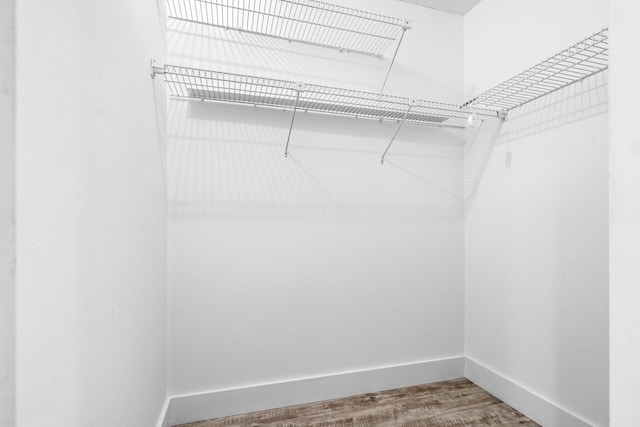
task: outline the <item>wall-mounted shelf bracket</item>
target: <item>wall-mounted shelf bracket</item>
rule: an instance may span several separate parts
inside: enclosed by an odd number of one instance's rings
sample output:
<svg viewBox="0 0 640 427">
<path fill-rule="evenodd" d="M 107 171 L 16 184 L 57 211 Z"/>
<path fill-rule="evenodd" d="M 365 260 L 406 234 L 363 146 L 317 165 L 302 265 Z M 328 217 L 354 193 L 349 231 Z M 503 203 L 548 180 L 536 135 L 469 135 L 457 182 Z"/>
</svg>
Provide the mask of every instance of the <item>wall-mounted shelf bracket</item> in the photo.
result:
<svg viewBox="0 0 640 427">
<path fill-rule="evenodd" d="M 388 68 L 385 78 L 381 87 L 380 93 L 383 93 L 390 74 L 396 58 L 398 52 L 406 31 L 412 28 L 411 20 L 404 20 L 402 27 L 402 32 L 398 42 L 392 58 Z"/>
<path fill-rule="evenodd" d="M 292 131 L 292 130 L 296 115 L 300 98 L 300 94 L 306 90 L 306 85 L 302 82 L 296 82 L 292 89 L 296 92 L 296 95 L 294 107 L 286 143 L 284 156 L 287 157 L 288 155 L 288 148 Z"/>
<path fill-rule="evenodd" d="M 381 164 L 384 164 L 384 159 L 391 146 L 407 118 L 412 108 L 417 105 L 417 99 L 411 99 L 408 104 L 407 109 L 402 119 L 398 125 L 388 145 L 381 158 Z"/>
<path fill-rule="evenodd" d="M 156 60 L 153 58 L 151 58 L 150 63 L 150 74 L 152 79 L 154 79 L 156 75 L 164 75 L 165 71 L 164 66 L 162 66 L 158 65 Z"/>
</svg>

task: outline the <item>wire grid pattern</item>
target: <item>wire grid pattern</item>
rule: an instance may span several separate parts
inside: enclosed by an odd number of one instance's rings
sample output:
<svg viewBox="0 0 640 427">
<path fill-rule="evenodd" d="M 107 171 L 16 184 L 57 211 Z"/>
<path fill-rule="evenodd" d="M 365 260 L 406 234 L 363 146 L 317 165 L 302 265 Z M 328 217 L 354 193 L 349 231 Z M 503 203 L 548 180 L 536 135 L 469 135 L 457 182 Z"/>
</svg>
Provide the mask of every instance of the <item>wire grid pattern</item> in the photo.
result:
<svg viewBox="0 0 640 427">
<path fill-rule="evenodd" d="M 302 110 L 383 120 L 404 121 L 414 123 L 463 128 L 470 113 L 469 109 L 456 105 L 423 100 L 411 102 L 409 98 L 326 86 L 296 83 L 295 82 L 170 65 L 164 65 L 164 76 L 172 96 L 196 99 L 248 104 L 281 108 Z M 495 117 L 496 113 L 490 110 L 475 111 L 476 113 Z"/>
<path fill-rule="evenodd" d="M 381 56 L 391 44 L 397 40 L 408 26 L 408 21 L 401 19 L 313 0 L 168 0 L 168 16 L 175 19 L 217 27 L 264 35 L 290 41 L 294 41 L 346 51 Z"/>
<path fill-rule="evenodd" d="M 608 65 L 608 29 L 605 28 L 557 54 L 467 102 L 464 106 L 511 110 L 553 92 L 607 69 Z"/>
</svg>

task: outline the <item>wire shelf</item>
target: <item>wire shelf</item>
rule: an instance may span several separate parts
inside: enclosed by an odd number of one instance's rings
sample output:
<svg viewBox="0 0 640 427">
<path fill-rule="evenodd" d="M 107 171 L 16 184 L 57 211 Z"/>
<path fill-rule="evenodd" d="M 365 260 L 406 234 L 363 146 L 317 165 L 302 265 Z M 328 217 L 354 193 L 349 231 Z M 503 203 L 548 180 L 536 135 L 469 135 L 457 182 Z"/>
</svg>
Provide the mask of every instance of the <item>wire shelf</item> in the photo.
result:
<svg viewBox="0 0 640 427">
<path fill-rule="evenodd" d="M 289 41 L 293 41 L 345 51 L 377 56 L 382 56 L 389 46 L 400 39 L 406 29 L 410 28 L 410 21 L 314 0 L 168 0 L 168 16 L 173 19 L 268 36 Z"/>
<path fill-rule="evenodd" d="M 325 86 L 214 71 L 165 64 L 163 71 L 171 95 L 177 97 L 265 106 L 292 110 L 296 109 L 301 110 L 382 120 L 403 121 L 410 123 L 461 128 L 465 127 L 470 110 L 457 105 L 423 100 L 414 100 L 404 97 Z M 475 109 L 474 113 L 495 118 L 496 111 Z"/>
<path fill-rule="evenodd" d="M 473 108 L 478 107 L 489 109 L 498 109 L 507 111 L 525 104 L 603 71 L 608 68 L 608 29 L 605 28 L 570 47 L 467 102 L 464 106 Z"/>
</svg>

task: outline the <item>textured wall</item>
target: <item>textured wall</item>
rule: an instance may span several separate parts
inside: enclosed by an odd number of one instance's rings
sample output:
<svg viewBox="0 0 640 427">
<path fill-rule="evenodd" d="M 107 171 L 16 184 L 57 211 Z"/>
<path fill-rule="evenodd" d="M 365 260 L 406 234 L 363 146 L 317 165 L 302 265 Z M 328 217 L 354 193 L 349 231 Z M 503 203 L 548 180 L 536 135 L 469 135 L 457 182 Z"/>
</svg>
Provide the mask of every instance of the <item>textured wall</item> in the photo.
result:
<svg viewBox="0 0 640 427">
<path fill-rule="evenodd" d="M 608 211 L 608 104 L 607 73 L 603 73 L 512 111 L 504 124 L 488 121 L 477 136 L 470 130 L 465 161 L 466 237 L 466 355 L 497 373 L 593 425 L 606 426 L 608 421 Z M 607 2 L 602 0 L 530 3 L 494 0 L 484 0 L 465 17 L 465 87 L 469 98 L 607 26 Z M 576 10 L 581 11 L 579 20 L 574 19 Z"/>
<path fill-rule="evenodd" d="M 14 427 L 15 403 L 14 391 L 15 383 L 15 242 L 15 223 L 14 219 L 15 203 L 15 43 L 15 0 L 1 0 L 0 7 L 3 12 L 0 16 L 0 426 Z"/>
<path fill-rule="evenodd" d="M 155 425 L 166 397 L 166 231 L 164 169 L 165 94 L 163 84 L 149 79 L 149 57 L 164 58 L 164 21 L 161 3 L 121 1 L 99 2 L 25 0 L 17 4 L 17 255 L 17 379 L 17 418 L 19 427 L 54 426 L 101 426 L 144 427 Z"/>
<path fill-rule="evenodd" d="M 640 266 L 637 260 L 640 252 L 640 140 L 637 129 L 637 100 L 640 95 L 640 85 L 637 78 L 637 72 L 640 62 L 638 55 L 640 47 L 637 23 L 640 19 L 640 6 L 636 1 L 612 0 L 610 4 L 611 12 L 611 89 L 610 176 L 611 205 L 610 216 L 611 271 L 610 330 L 611 347 L 610 354 L 611 362 L 610 381 L 611 427 L 621 427 L 635 424 L 637 417 L 637 385 L 640 380 L 640 372 L 637 361 L 640 357 L 640 319 L 638 307 L 640 307 L 640 291 L 638 285 L 640 274 Z"/>
</svg>

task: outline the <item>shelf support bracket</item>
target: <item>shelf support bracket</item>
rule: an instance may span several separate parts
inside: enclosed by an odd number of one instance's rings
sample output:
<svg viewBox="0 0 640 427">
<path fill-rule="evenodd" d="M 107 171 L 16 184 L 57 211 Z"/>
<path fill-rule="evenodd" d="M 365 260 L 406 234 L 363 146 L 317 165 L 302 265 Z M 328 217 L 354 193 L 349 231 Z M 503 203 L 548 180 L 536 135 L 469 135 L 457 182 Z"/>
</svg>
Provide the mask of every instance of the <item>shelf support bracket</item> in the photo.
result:
<svg viewBox="0 0 640 427">
<path fill-rule="evenodd" d="M 165 71 L 164 66 L 162 66 L 158 65 L 156 60 L 152 58 L 151 57 L 150 66 L 150 74 L 152 79 L 155 79 L 156 74 L 157 75 L 164 75 Z"/>
<path fill-rule="evenodd" d="M 404 23 L 402 27 L 403 31 L 401 35 L 390 64 L 387 70 L 387 72 L 381 88 L 380 93 L 383 93 L 392 68 L 394 64 L 395 60 L 401 44 L 405 34 L 408 29 L 411 29 L 411 20 L 404 20 Z"/>
<path fill-rule="evenodd" d="M 300 94 L 305 91 L 306 85 L 301 82 L 297 82 L 292 89 L 296 91 L 296 98 L 294 106 L 293 114 L 291 120 L 284 154 L 285 158 L 288 156 L 288 148 L 293 127 L 299 102 Z"/>
<path fill-rule="evenodd" d="M 381 158 L 381 164 L 384 164 L 384 159 L 392 144 L 397 136 L 405 121 L 413 106 L 414 106 L 418 103 L 415 99 L 411 99 L 409 103 L 408 107 L 404 114 L 404 115 L 397 128 Z"/>
</svg>

